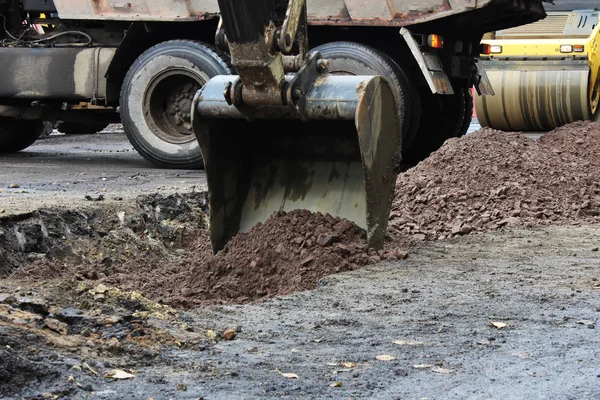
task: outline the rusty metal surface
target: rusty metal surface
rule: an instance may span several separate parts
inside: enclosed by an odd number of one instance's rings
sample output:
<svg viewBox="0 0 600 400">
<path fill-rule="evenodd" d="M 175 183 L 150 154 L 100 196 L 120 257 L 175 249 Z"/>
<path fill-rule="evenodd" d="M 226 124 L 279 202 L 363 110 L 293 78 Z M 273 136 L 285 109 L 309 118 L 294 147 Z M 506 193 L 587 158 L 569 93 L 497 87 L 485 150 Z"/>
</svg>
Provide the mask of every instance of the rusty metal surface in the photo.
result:
<svg viewBox="0 0 600 400">
<path fill-rule="evenodd" d="M 309 24 L 316 25 L 332 25 L 391 26 L 403 27 L 426 22 L 492 6 L 518 13 L 528 11 L 538 10 L 543 13 L 541 2 L 537 0 L 518 0 L 514 1 L 494 0 L 425 0 L 419 1 L 405 0 L 308 0 Z"/>
<path fill-rule="evenodd" d="M 69 19 L 127 20 L 134 21 L 186 21 L 213 18 L 217 16 L 219 12 L 217 0 L 177 0 L 173 1 L 153 0 L 55 0 L 55 5 L 60 18 Z"/>
<path fill-rule="evenodd" d="M 542 9 L 540 0 L 423 0 L 419 1 L 409 0 L 307 0 L 309 23 L 315 25 L 406 26 L 429 21 L 495 5 L 517 13 L 518 8 Z M 181 0 L 175 1 L 153 0 L 55 0 L 55 4 L 60 17 L 66 19 L 91 19 L 155 21 L 191 21 L 216 17 L 220 11 L 216 0 Z"/>
</svg>

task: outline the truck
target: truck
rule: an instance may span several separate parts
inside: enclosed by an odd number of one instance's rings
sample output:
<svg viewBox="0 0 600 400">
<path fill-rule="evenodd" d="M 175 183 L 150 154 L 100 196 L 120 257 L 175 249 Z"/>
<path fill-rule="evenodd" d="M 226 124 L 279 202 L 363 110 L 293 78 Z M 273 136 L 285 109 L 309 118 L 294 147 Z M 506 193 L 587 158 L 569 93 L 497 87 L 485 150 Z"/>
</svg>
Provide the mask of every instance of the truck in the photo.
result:
<svg viewBox="0 0 600 400">
<path fill-rule="evenodd" d="M 221 22 L 217 0 L 0 0 L 0 37 L 0 152 L 17 152 L 30 146 L 44 129 L 43 120 L 63 124 L 63 129 L 93 132 L 111 122 L 122 122 L 127 138 L 142 156 L 156 165 L 171 168 L 203 168 L 203 156 L 191 124 L 191 106 L 196 92 L 213 77 L 235 73 L 231 60 L 230 43 Z M 378 75 L 391 83 L 401 121 L 403 159 L 409 163 L 419 162 L 448 138 L 463 135 L 469 126 L 473 105 L 470 89 L 473 85 L 483 93 L 491 92 L 485 74 L 478 61 L 483 33 L 534 22 L 546 16 L 541 0 L 365 0 L 308 0 L 306 6 L 307 27 L 299 33 L 307 35 L 311 51 L 318 51 L 328 62 L 328 71 L 334 75 Z M 299 58 L 287 57 L 285 63 L 302 63 Z"/>
<path fill-rule="evenodd" d="M 483 41 L 484 46 L 491 51 L 481 57 L 492 86 L 498 88 L 496 95 L 491 97 L 477 96 L 475 101 L 478 118 L 482 126 L 507 131 L 549 131 L 566 124 L 581 120 L 600 121 L 600 6 L 596 0 L 563 1 L 545 5 L 548 16 L 542 20 L 527 25 L 500 30 L 487 35 Z"/>
</svg>

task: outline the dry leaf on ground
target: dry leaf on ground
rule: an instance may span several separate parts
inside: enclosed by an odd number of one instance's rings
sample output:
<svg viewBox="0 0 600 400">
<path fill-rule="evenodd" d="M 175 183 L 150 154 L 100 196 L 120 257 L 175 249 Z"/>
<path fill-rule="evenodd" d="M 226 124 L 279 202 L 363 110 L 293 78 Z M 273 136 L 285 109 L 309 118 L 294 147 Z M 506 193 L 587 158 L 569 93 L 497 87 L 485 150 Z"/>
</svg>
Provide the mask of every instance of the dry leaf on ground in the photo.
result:
<svg viewBox="0 0 600 400">
<path fill-rule="evenodd" d="M 375 357 L 377 358 L 376 359 L 380 361 L 392 361 L 397 359 L 394 356 L 390 355 L 379 355 Z"/>
<path fill-rule="evenodd" d="M 435 367 L 431 369 L 432 372 L 440 374 L 450 374 L 454 372 L 452 370 L 440 367 Z"/>
<path fill-rule="evenodd" d="M 113 370 L 112 370 L 107 373 L 107 377 L 110 378 L 118 380 L 122 380 L 135 378 L 135 375 L 132 374 L 122 370 L 115 369 Z"/>
<path fill-rule="evenodd" d="M 423 342 L 413 341 L 399 340 L 397 340 L 393 342 L 395 344 L 403 346 L 403 345 L 414 346 L 424 345 L 427 343 Z"/>
<path fill-rule="evenodd" d="M 421 369 L 425 369 L 432 368 L 433 366 L 429 364 L 417 364 L 412 366 L 414 367 L 412 368 Z"/>
<path fill-rule="evenodd" d="M 208 330 L 206 333 L 207 338 L 211 339 L 215 339 L 217 336 L 216 332 L 213 330 Z"/>
<path fill-rule="evenodd" d="M 226 340 L 232 340 L 236 338 L 237 334 L 235 329 L 234 329 L 229 328 L 225 330 L 223 334 L 223 338 Z"/>
<path fill-rule="evenodd" d="M 496 322 L 490 321 L 490 325 L 498 329 L 502 329 L 507 327 L 508 325 L 507 323 L 501 322 Z"/>
<path fill-rule="evenodd" d="M 335 370 L 330 373 L 334 374 L 337 374 L 347 372 L 352 372 L 352 369 L 348 369 L 350 368 L 346 369 L 343 369 Z"/>
<path fill-rule="evenodd" d="M 284 373 L 277 369 L 277 371 L 278 373 L 286 378 L 291 379 L 299 379 L 299 376 L 297 374 L 293 373 Z"/>
</svg>

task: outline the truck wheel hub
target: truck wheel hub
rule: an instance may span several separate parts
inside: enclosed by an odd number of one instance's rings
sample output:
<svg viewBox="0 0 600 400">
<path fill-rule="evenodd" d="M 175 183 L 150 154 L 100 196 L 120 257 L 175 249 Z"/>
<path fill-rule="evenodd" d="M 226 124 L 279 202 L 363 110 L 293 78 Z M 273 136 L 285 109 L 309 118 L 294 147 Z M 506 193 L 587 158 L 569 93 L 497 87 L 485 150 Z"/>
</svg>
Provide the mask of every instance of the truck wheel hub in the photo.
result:
<svg viewBox="0 0 600 400">
<path fill-rule="evenodd" d="M 144 106 L 146 119 L 153 132 L 162 139 L 170 143 L 184 143 L 195 140 L 191 124 L 191 109 L 194 96 L 204 83 L 200 77 L 188 71 L 179 69 L 167 71 L 155 77 L 153 81 L 148 87 L 145 97 Z"/>
</svg>

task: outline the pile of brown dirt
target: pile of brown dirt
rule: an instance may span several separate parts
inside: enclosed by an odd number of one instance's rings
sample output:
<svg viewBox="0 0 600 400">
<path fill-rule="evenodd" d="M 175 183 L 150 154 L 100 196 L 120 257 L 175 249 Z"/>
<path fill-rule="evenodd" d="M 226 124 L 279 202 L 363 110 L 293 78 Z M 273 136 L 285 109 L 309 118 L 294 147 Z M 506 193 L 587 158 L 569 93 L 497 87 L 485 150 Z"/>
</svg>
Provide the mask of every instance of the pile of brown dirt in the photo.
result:
<svg viewBox="0 0 600 400">
<path fill-rule="evenodd" d="M 599 168 L 564 150 L 557 151 L 549 138 L 543 143 L 532 140 L 518 133 L 508 133 L 486 129 L 459 139 L 451 139 L 439 150 L 414 168 L 398 177 L 388 232 L 392 237 L 409 234 L 420 240 L 443 239 L 453 236 L 468 234 L 475 231 L 488 231 L 511 225 L 535 226 L 554 224 L 572 224 L 584 220 L 597 220 L 600 213 L 600 181 Z M 562 135 L 579 136 L 579 124 L 570 128 L 565 126 Z M 561 148 L 564 141 L 557 141 Z"/>
<path fill-rule="evenodd" d="M 554 152 L 560 154 L 568 154 L 579 158 L 595 166 L 600 166 L 600 123 L 588 121 L 580 121 L 558 128 L 545 135 L 539 141 Z"/>
<path fill-rule="evenodd" d="M 352 270 L 387 259 L 391 261 L 407 257 L 405 252 L 393 246 L 388 250 L 377 252 L 366 247 L 366 235 L 364 231 L 349 221 L 303 210 L 286 213 L 275 214 L 264 223 L 256 226 L 246 233 L 238 234 L 223 251 L 206 259 L 198 258 L 184 292 L 188 303 L 213 303 L 217 301 L 228 301 L 243 302 L 278 295 L 283 295 L 314 288 L 320 279 L 333 273 Z"/>
</svg>

